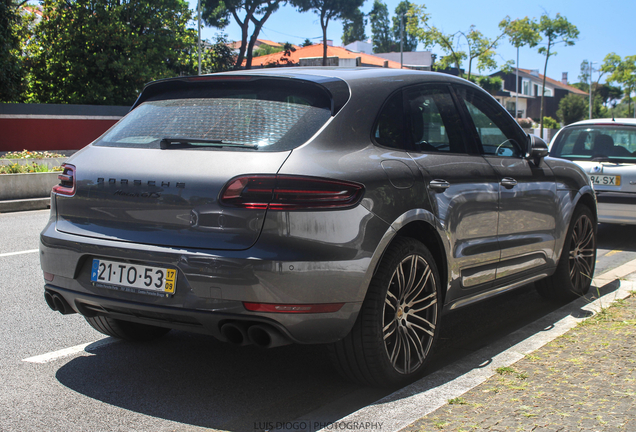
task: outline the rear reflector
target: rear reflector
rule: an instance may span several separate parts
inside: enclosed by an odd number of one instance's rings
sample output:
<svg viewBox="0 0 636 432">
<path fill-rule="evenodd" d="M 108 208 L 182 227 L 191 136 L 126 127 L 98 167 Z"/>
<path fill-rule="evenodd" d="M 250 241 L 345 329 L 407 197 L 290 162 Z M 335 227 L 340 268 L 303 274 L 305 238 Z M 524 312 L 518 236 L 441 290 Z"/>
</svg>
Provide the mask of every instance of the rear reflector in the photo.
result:
<svg viewBox="0 0 636 432">
<path fill-rule="evenodd" d="M 358 183 L 320 178 L 300 176 L 270 175 L 248 175 L 232 179 L 225 187 L 221 193 L 220 203 L 228 206 L 252 209 L 291 210 L 326 209 L 338 209 L 351 208 L 358 204 L 364 192 L 364 187 Z"/>
<path fill-rule="evenodd" d="M 46 282 L 52 282 L 54 278 L 54 275 L 50 273 L 47 272 L 43 272 L 43 276 Z"/>
<path fill-rule="evenodd" d="M 323 313 L 336 312 L 340 310 L 345 303 L 317 304 L 279 304 L 259 303 L 243 302 L 244 306 L 248 311 L 259 312 L 290 313 Z"/>
<path fill-rule="evenodd" d="M 52 192 L 61 195 L 68 196 L 72 196 L 75 194 L 76 190 L 75 166 L 68 164 L 62 164 L 63 172 L 57 176 L 60 181 L 59 184 L 53 187 Z"/>
</svg>

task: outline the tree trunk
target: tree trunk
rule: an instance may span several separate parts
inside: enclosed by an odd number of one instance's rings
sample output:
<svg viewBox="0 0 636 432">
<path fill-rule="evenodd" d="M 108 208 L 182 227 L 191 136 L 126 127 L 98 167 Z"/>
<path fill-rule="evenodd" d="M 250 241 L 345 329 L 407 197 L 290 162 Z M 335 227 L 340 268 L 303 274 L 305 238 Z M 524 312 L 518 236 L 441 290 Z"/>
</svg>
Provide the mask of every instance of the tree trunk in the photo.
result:
<svg viewBox="0 0 636 432">
<path fill-rule="evenodd" d="M 320 18 L 320 22 L 323 34 L 323 57 L 322 64 L 323 66 L 327 66 L 327 35 L 328 17 L 325 17 L 325 10 L 322 10 Z"/>
<path fill-rule="evenodd" d="M 240 26 L 242 39 L 240 48 L 239 49 L 239 53 L 235 65 L 234 69 L 239 69 L 242 67 L 242 63 L 244 58 L 247 44 L 248 34 L 249 19 L 246 17 L 245 21 L 242 22 L 235 11 L 231 11 L 238 25 Z"/>
<path fill-rule="evenodd" d="M 546 82 L 547 66 L 550 54 L 551 40 L 548 40 L 548 43 L 546 55 L 546 59 L 544 67 L 543 81 L 542 88 L 541 100 L 540 111 L 540 136 L 543 140 L 544 121 L 543 119 L 544 117 L 544 104 L 545 86 Z"/>
<path fill-rule="evenodd" d="M 255 26 L 255 28 L 250 39 L 250 43 L 248 47 L 247 54 L 246 69 L 251 69 L 252 65 L 253 52 L 253 48 L 262 27 L 267 20 L 271 15 L 276 8 L 279 1 L 274 1 L 276 2 L 270 3 L 264 16 L 259 20 L 255 19 L 253 14 L 251 15 L 251 19 Z"/>
</svg>

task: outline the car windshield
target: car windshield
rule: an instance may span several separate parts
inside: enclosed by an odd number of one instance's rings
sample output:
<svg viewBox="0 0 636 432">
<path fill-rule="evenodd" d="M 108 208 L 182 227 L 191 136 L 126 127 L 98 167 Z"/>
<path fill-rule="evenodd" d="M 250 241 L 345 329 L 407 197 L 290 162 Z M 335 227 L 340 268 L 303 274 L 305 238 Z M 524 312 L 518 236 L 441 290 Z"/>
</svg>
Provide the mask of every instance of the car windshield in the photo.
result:
<svg viewBox="0 0 636 432">
<path fill-rule="evenodd" d="M 234 150 L 279 151 L 295 148 L 310 139 L 331 116 L 331 102 L 329 96 L 318 87 L 309 89 L 287 84 L 283 86 L 276 82 L 262 80 L 256 83 L 212 83 L 204 89 L 177 89 L 154 96 L 137 107 L 103 136 L 95 145 L 115 147 L 162 148 L 161 143 L 177 141 L 183 145 L 168 147 L 207 149 L 221 148 Z"/>
<path fill-rule="evenodd" d="M 619 162 L 636 162 L 636 126 L 616 125 L 586 125 L 567 127 L 559 134 L 552 147 L 549 155 L 574 160 L 585 160 Z"/>
</svg>

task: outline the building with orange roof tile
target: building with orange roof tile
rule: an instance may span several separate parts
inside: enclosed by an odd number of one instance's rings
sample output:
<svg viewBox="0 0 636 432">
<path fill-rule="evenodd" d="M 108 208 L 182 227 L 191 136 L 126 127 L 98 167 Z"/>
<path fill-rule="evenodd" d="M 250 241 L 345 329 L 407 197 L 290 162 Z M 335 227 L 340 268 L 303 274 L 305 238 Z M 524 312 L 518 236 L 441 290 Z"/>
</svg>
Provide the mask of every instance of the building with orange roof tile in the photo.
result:
<svg viewBox="0 0 636 432">
<path fill-rule="evenodd" d="M 525 118 L 529 117 L 538 120 L 540 116 L 541 98 L 544 76 L 537 70 L 519 68 L 518 73 L 519 78 L 518 87 L 515 86 L 516 76 L 514 67 L 510 73 L 496 72 L 490 76 L 500 76 L 503 81 L 503 89 L 494 96 L 511 114 L 515 115 L 515 101 L 518 96 L 517 118 Z M 564 73 L 561 81 L 546 77 L 544 116 L 548 116 L 556 119 L 556 112 L 560 101 L 568 94 L 575 94 L 585 98 L 588 93 L 567 84 L 567 73 Z M 515 89 L 518 88 L 518 95 Z"/>
<path fill-rule="evenodd" d="M 254 45 L 254 49 L 257 49 L 263 46 L 266 46 L 283 49 L 284 43 L 280 43 L 268 40 L 261 39 L 257 39 Z M 241 41 L 232 42 L 226 45 L 232 49 L 238 51 L 241 45 Z M 301 47 L 292 44 L 293 47 L 297 49 Z"/>
<path fill-rule="evenodd" d="M 323 55 L 323 44 L 316 44 L 305 47 L 300 47 L 286 56 L 281 52 L 252 58 L 252 68 L 278 66 L 321 66 Z M 373 55 L 357 52 L 353 52 L 342 47 L 327 46 L 327 55 L 330 66 L 366 66 L 377 67 L 400 68 L 400 63 L 382 58 Z"/>
</svg>

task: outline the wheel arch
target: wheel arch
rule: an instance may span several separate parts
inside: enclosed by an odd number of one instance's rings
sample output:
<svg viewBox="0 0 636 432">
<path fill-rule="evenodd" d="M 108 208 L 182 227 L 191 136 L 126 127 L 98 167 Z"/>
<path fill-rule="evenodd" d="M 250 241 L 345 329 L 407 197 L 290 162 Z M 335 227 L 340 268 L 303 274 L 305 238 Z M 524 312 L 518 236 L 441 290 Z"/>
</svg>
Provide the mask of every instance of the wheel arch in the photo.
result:
<svg viewBox="0 0 636 432">
<path fill-rule="evenodd" d="M 566 234 L 569 227 L 572 222 L 572 218 L 578 207 L 585 206 L 589 208 L 593 216 L 595 227 L 598 221 L 596 198 L 592 188 L 590 187 L 576 193 L 577 194 L 572 193 L 568 199 L 568 204 L 567 206 L 568 210 L 565 214 L 562 235 L 557 240 L 555 247 L 555 262 L 558 264 L 562 254 Z"/>
<path fill-rule="evenodd" d="M 595 223 L 598 223 L 597 205 L 595 196 L 593 192 L 589 192 L 585 193 L 582 193 L 578 199 L 575 204 L 575 208 L 580 207 L 578 206 L 584 205 L 588 207 L 591 211 L 593 215 Z"/>
<path fill-rule="evenodd" d="M 449 277 L 448 276 L 448 269 L 447 242 L 444 241 L 443 230 L 438 225 L 437 219 L 429 211 L 421 209 L 414 209 L 404 214 L 393 223 L 387 231 L 375 254 L 373 266 L 373 276 L 377 271 L 379 266 L 385 253 L 391 245 L 396 239 L 401 237 L 412 238 L 419 241 L 427 247 L 433 256 L 438 270 L 442 287 L 443 301 L 446 295 Z"/>
</svg>

